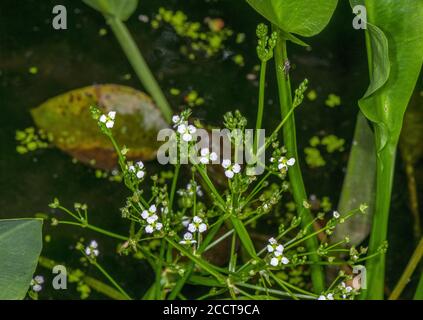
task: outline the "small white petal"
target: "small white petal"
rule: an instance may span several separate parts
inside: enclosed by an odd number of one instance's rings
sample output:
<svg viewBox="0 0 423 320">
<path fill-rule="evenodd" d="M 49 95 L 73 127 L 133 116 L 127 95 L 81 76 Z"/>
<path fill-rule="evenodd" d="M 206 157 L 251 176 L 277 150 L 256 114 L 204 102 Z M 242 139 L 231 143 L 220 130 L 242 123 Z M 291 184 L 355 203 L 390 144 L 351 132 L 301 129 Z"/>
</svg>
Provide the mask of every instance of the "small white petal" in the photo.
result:
<svg viewBox="0 0 423 320">
<path fill-rule="evenodd" d="M 201 223 L 203 221 L 200 217 L 196 216 L 193 217 L 193 222 L 196 223 Z"/>
<path fill-rule="evenodd" d="M 267 244 L 267 248 L 268 252 L 273 252 L 274 250 L 273 246 L 269 244 L 268 246 Z"/>
<path fill-rule="evenodd" d="M 184 235 L 184 239 L 187 240 L 192 240 L 193 237 L 191 233 L 190 232 L 186 232 Z"/>
<path fill-rule="evenodd" d="M 222 162 L 222 166 L 225 168 L 227 168 L 231 165 L 231 161 L 228 159 L 224 159 Z"/>
<path fill-rule="evenodd" d="M 145 173 L 145 172 L 141 170 L 136 173 L 137 178 L 142 179 L 144 177 Z"/>
<path fill-rule="evenodd" d="M 34 279 L 38 284 L 43 284 L 44 282 L 44 277 L 39 275 L 37 276 L 35 276 Z"/>
<path fill-rule="evenodd" d="M 197 230 L 196 226 L 194 224 L 190 223 L 188 226 L 188 230 L 193 233 L 194 232 L 198 231 Z"/>
<path fill-rule="evenodd" d="M 143 219 L 147 219 L 149 216 L 149 212 L 146 210 L 144 210 L 141 215 Z"/>
<path fill-rule="evenodd" d="M 93 255 L 96 256 L 100 255 L 99 254 L 99 250 L 95 249 L 93 251 Z"/>
<path fill-rule="evenodd" d="M 209 157 L 211 161 L 216 161 L 217 159 L 217 154 L 215 152 L 211 152 Z"/>
<path fill-rule="evenodd" d="M 177 127 L 177 131 L 181 134 L 185 133 L 187 128 L 186 129 L 186 125 L 182 124 Z"/>
<path fill-rule="evenodd" d="M 287 169 L 287 166 L 285 164 L 281 163 L 278 164 L 278 169 L 280 170 Z"/>
<path fill-rule="evenodd" d="M 110 129 L 113 128 L 114 124 L 114 121 L 110 120 L 109 119 L 106 123 L 106 127 Z"/>
<path fill-rule="evenodd" d="M 277 243 L 276 239 L 272 237 L 273 238 L 271 238 L 268 240 L 270 244 L 277 244 Z"/>
<path fill-rule="evenodd" d="M 88 247 L 84 249 L 86 250 L 85 251 L 86 255 L 91 255 L 91 249 L 92 248 Z"/>
<path fill-rule="evenodd" d="M 97 248 L 98 247 L 98 243 L 94 240 L 92 240 L 90 244 L 90 247 L 93 248 Z"/>
<path fill-rule="evenodd" d="M 196 132 L 196 130 L 197 130 L 195 126 L 191 125 L 189 125 L 188 128 L 189 133 L 191 133 L 191 134 Z"/>
<path fill-rule="evenodd" d="M 156 224 L 156 230 L 161 230 L 163 226 L 163 224 L 159 222 L 157 223 Z"/>
<path fill-rule="evenodd" d="M 156 212 L 157 210 L 156 206 L 154 204 L 150 206 L 149 211 L 152 212 Z"/>
<path fill-rule="evenodd" d="M 341 216 L 340 215 L 338 211 L 334 211 L 333 213 L 333 217 L 336 219 L 337 219 Z"/>
<path fill-rule="evenodd" d="M 108 113 L 108 117 L 113 120 L 115 119 L 116 113 L 115 111 L 111 111 Z"/>
<path fill-rule="evenodd" d="M 288 264 L 289 263 L 289 259 L 285 257 L 284 256 L 281 260 L 282 263 L 284 264 Z"/>
<path fill-rule="evenodd" d="M 176 124 L 177 123 L 180 121 L 180 117 L 178 115 L 174 115 L 172 118 L 172 122 Z"/>
<path fill-rule="evenodd" d="M 133 172 L 135 171 L 135 167 L 132 165 L 128 167 L 128 171 Z"/>
<path fill-rule="evenodd" d="M 230 170 L 226 170 L 225 172 L 225 176 L 230 179 L 233 178 L 234 174 L 234 172 Z"/>
<path fill-rule="evenodd" d="M 272 258 L 270 262 L 271 265 L 276 267 L 277 265 L 278 267 L 279 262 L 280 261 L 276 258 Z"/>
<path fill-rule="evenodd" d="M 327 294 L 327 299 L 330 300 L 334 300 L 333 294 L 332 293 L 328 293 L 330 294 Z"/>
<path fill-rule="evenodd" d="M 107 121 L 107 117 L 105 115 L 101 115 L 99 119 L 100 122 L 105 123 Z"/>
<path fill-rule="evenodd" d="M 201 223 L 198 228 L 198 231 L 201 233 L 205 232 L 207 229 L 207 225 L 205 223 Z"/>
<path fill-rule="evenodd" d="M 153 224 L 157 219 L 158 221 L 158 217 L 157 215 L 153 215 L 149 217 L 146 219 L 146 220 L 148 224 Z"/>
<path fill-rule="evenodd" d="M 184 133 L 186 134 L 183 134 L 182 139 L 183 141 L 188 142 L 192 140 L 192 135 L 188 133 Z"/>
<path fill-rule="evenodd" d="M 241 169 L 240 165 L 236 163 L 233 165 L 233 167 L 232 171 L 235 173 L 239 173 Z"/>
<path fill-rule="evenodd" d="M 138 167 L 142 169 L 143 167 L 144 169 L 144 163 L 141 161 L 139 161 L 136 163 Z"/>
<path fill-rule="evenodd" d="M 208 164 L 209 163 L 209 159 L 206 157 L 200 157 L 200 162 L 203 164 Z"/>
<path fill-rule="evenodd" d="M 324 295 L 320 295 L 317 300 L 326 300 L 326 297 Z"/>
<path fill-rule="evenodd" d="M 280 244 L 280 245 L 277 246 L 276 249 L 278 252 L 283 253 L 284 249 L 284 246 Z"/>
<path fill-rule="evenodd" d="M 42 290 L 42 286 L 38 284 L 35 284 L 32 288 L 34 292 L 40 292 Z"/>
<path fill-rule="evenodd" d="M 207 148 L 202 148 L 200 152 L 201 156 L 205 157 L 209 155 L 209 149 Z"/>
<path fill-rule="evenodd" d="M 295 158 L 291 158 L 287 161 L 287 165 L 292 166 L 295 164 Z"/>
<path fill-rule="evenodd" d="M 151 234 L 149 233 L 153 233 L 154 229 L 152 225 L 147 225 L 145 228 L 145 232 Z"/>
</svg>

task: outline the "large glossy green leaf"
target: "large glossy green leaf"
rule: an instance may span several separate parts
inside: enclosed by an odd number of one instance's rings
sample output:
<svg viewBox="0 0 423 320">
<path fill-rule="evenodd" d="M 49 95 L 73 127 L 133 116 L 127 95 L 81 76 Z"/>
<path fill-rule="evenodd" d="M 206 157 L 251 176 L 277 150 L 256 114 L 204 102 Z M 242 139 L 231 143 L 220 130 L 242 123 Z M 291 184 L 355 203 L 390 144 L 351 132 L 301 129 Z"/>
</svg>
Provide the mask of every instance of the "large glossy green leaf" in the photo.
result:
<svg viewBox="0 0 423 320">
<path fill-rule="evenodd" d="M 252 0 L 247 0 L 248 3 L 259 13 L 269 21 L 277 26 L 286 33 L 291 33 L 306 37 L 311 37 L 321 32 L 329 22 L 336 7 L 339 0 Z"/>
<path fill-rule="evenodd" d="M 361 298 L 376 299 L 382 299 L 384 291 L 385 255 L 377 254 L 384 244 L 387 237 L 389 216 L 395 161 L 396 149 L 402 126 L 404 115 L 423 63 L 423 1 L 395 0 L 351 0 L 352 5 L 365 5 L 368 23 L 366 37 L 371 84 L 370 88 L 359 102 L 359 106 L 367 118 L 373 122 L 377 152 L 377 174 L 375 212 L 372 223 L 372 229 L 369 244 L 369 254 L 374 256 L 366 262 L 368 285 L 368 290 L 362 293 Z M 378 67 L 382 68 L 390 66 L 388 79 L 382 86 L 378 87 L 385 79 L 374 79 L 378 76 L 386 75 L 389 71 L 375 73 Z M 371 26 L 377 26 L 387 39 L 387 47 L 381 39 L 376 39 L 381 34 L 375 32 Z M 378 80 L 378 85 L 373 84 Z"/>
<path fill-rule="evenodd" d="M 156 152 L 160 145 L 157 141 L 157 133 L 160 129 L 168 127 L 160 112 L 153 104 L 150 98 L 145 94 L 132 88 L 119 85 L 107 84 L 86 87 L 70 91 L 50 99 L 31 111 L 32 115 L 37 126 L 52 135 L 54 144 L 80 161 L 104 169 L 111 169 L 117 164 L 117 157 L 109 140 L 99 129 L 92 117 L 89 109 L 90 105 L 96 105 L 105 112 L 112 110 L 116 111 L 117 115 L 113 132 L 117 141 L 121 146 L 126 145 L 129 149 L 128 158 L 132 159 L 151 160 L 155 158 Z"/>
<path fill-rule="evenodd" d="M 14 219 L 10 220 L 0 220 L 0 300 L 15 300 L 24 298 L 28 289 L 37 265 L 38 258 L 41 252 L 42 246 L 42 220 L 38 219 Z"/>
<path fill-rule="evenodd" d="M 136 9 L 138 5 L 138 0 L 83 0 L 83 2 L 105 15 L 113 16 L 123 21 L 127 20 L 133 13 Z"/>
<path fill-rule="evenodd" d="M 367 9 L 368 26 L 367 31 L 371 82 L 366 94 L 359 102 L 360 108 L 367 118 L 374 122 L 377 126 L 379 138 L 379 149 L 383 148 L 388 141 L 397 143 L 401 130 L 403 117 L 421 68 L 423 60 L 423 1 L 395 0 L 386 0 L 382 1 L 372 0 L 351 0 L 351 5 L 364 4 Z"/>
</svg>

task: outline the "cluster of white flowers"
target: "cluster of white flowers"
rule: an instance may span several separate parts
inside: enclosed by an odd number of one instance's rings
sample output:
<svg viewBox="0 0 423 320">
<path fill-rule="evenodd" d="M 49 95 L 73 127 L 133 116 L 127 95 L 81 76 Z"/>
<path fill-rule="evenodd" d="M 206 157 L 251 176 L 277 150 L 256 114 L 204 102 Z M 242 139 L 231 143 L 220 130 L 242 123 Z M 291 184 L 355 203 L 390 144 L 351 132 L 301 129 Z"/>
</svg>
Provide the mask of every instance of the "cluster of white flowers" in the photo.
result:
<svg viewBox="0 0 423 320">
<path fill-rule="evenodd" d="M 135 173 L 135 174 L 138 179 L 142 179 L 145 175 L 145 169 L 144 165 L 142 161 L 139 161 L 134 164 L 136 165 L 129 165 L 128 170 L 129 171 Z"/>
<path fill-rule="evenodd" d="M 339 294 L 342 299 L 346 299 L 351 297 L 350 296 L 354 294 L 354 291 L 352 287 L 347 285 L 346 284 L 345 282 L 341 282 L 337 287 L 335 290 L 336 294 Z M 328 294 L 323 294 L 318 297 L 317 300 L 334 300 L 334 293 L 326 293 Z"/>
<path fill-rule="evenodd" d="M 207 229 L 207 224 L 203 222 L 203 219 L 197 216 L 194 216 L 192 222 L 188 224 L 188 230 L 193 233 L 199 231 L 197 232 L 202 233 L 206 231 Z"/>
<path fill-rule="evenodd" d="M 174 127 L 178 128 L 177 129 L 177 131 L 181 136 L 183 141 L 188 142 L 192 141 L 193 139 L 193 134 L 198 130 L 195 126 L 188 124 L 188 122 L 177 115 L 172 116 L 172 122 L 174 123 Z"/>
<path fill-rule="evenodd" d="M 158 215 L 156 213 L 157 209 L 155 205 L 151 205 L 149 209 L 148 210 L 144 210 L 141 214 L 142 217 L 147 223 L 145 230 L 146 233 L 150 234 L 157 230 L 158 231 L 162 229 L 163 225 L 158 219 L 159 219 Z"/>
<path fill-rule="evenodd" d="M 87 256 L 93 257 L 97 257 L 99 255 L 98 244 L 95 240 L 92 240 L 89 245 L 85 248 L 85 252 Z"/>
<path fill-rule="evenodd" d="M 347 286 L 344 281 L 339 286 L 342 296 L 343 299 L 345 299 L 349 297 L 353 292 L 353 288 L 351 286 Z"/>
<path fill-rule="evenodd" d="M 35 278 L 31 280 L 30 286 L 31 286 L 33 291 L 36 292 L 40 292 L 42 289 L 42 285 L 44 282 L 44 277 L 40 275 L 38 275 L 34 277 Z"/>
<path fill-rule="evenodd" d="M 188 193 L 188 195 L 192 196 L 194 193 L 195 191 L 197 195 L 201 197 L 202 195 L 203 197 L 203 192 L 200 186 L 201 185 L 196 185 L 194 189 L 194 186 L 190 183 L 188 183 L 186 187 L 186 189 Z"/>
<path fill-rule="evenodd" d="M 325 295 L 321 295 L 316 299 L 319 300 L 334 300 L 333 294 L 331 293 L 329 293 Z"/>
<path fill-rule="evenodd" d="M 105 124 L 107 128 L 111 129 L 112 127 L 113 129 L 116 113 L 115 111 L 111 111 L 106 115 L 104 115 L 104 114 L 100 116 L 99 121 Z"/>
<path fill-rule="evenodd" d="M 268 252 L 273 254 L 269 264 L 275 267 L 279 266 L 281 264 L 287 264 L 289 263 L 289 259 L 284 256 L 283 257 L 284 246 L 280 244 L 273 237 L 269 239 L 269 243 L 267 246 L 267 250 Z"/>
<path fill-rule="evenodd" d="M 228 159 L 224 159 L 222 162 L 222 166 L 225 170 L 225 176 L 230 179 L 232 179 L 233 178 L 235 174 L 239 173 L 241 170 L 241 166 L 237 163 L 232 164 L 230 160 Z"/>
<path fill-rule="evenodd" d="M 278 159 L 277 164 L 278 169 L 284 172 L 287 172 L 289 167 L 293 166 L 296 163 L 295 158 L 293 158 L 287 159 L 287 158 L 283 156 Z M 275 158 L 271 157 L 273 158 L 270 158 L 270 160 L 273 164 L 275 162 Z"/>
<path fill-rule="evenodd" d="M 210 152 L 209 148 L 202 148 L 200 151 L 201 156 L 200 158 L 200 162 L 203 164 L 207 164 L 209 163 L 217 160 L 217 154 L 214 152 Z"/>
<path fill-rule="evenodd" d="M 186 232 L 183 237 L 183 240 L 182 240 L 178 243 L 186 245 L 195 244 L 197 242 L 193 237 L 192 233 L 188 232 Z"/>
</svg>

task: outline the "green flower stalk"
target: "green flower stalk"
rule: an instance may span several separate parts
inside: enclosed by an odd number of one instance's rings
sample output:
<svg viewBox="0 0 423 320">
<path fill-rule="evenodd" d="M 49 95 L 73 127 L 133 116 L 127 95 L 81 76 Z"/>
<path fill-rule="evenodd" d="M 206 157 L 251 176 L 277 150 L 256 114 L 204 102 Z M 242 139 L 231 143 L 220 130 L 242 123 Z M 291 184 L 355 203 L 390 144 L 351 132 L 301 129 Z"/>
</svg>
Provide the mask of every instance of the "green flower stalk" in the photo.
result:
<svg viewBox="0 0 423 320">
<path fill-rule="evenodd" d="M 288 72 L 286 72 L 286 64 L 288 60 L 286 41 L 281 32 L 278 32 L 278 38 L 275 50 L 275 62 L 282 119 L 289 113 L 293 107 L 290 78 Z M 308 226 L 313 219 L 313 217 L 309 209 L 304 206 L 304 201 L 306 201 L 307 197 L 299 164 L 298 163 L 290 169 L 288 173 L 292 188 L 292 192 L 302 221 L 301 222 L 303 227 Z M 293 113 L 283 127 L 284 144 L 287 149 L 287 157 L 290 158 L 298 159 L 298 155 L 296 139 L 295 119 Z M 320 260 L 317 253 L 310 255 L 310 261 L 317 263 L 311 266 L 311 274 L 314 288 L 314 292 L 318 293 L 322 292 L 325 284 L 325 280 L 323 270 L 321 266 L 317 264 Z M 309 251 L 316 252 L 318 248 L 318 242 L 316 237 L 311 237 L 306 242 L 306 246 Z"/>
</svg>

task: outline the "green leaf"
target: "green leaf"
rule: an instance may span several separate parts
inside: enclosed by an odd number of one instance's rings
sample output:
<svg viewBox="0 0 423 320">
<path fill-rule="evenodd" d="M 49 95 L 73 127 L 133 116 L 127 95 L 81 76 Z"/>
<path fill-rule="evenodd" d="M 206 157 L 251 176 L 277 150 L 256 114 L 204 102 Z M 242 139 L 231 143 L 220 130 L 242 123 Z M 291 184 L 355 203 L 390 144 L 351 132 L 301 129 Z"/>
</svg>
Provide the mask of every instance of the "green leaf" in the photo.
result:
<svg viewBox="0 0 423 320">
<path fill-rule="evenodd" d="M 138 5 L 138 0 L 83 0 L 84 3 L 105 15 L 112 16 L 117 18 L 123 21 L 127 20 L 133 13 L 136 9 Z"/>
<path fill-rule="evenodd" d="M 367 41 L 370 72 L 370 85 L 364 96 L 359 102 L 359 106 L 366 117 L 377 125 L 378 129 L 376 133 L 380 135 L 378 149 L 382 149 L 388 142 L 397 143 L 401 130 L 403 117 L 418 77 L 423 61 L 423 12 L 423 1 L 393 0 L 380 1 L 372 0 L 353 0 L 352 4 L 366 4 L 368 21 L 367 36 L 369 40 Z"/>
<path fill-rule="evenodd" d="M 423 300 L 423 271 L 420 276 L 420 279 L 417 286 L 415 294 L 413 298 L 415 300 Z"/>
<path fill-rule="evenodd" d="M 237 218 L 238 217 L 231 216 L 230 219 L 237 234 L 240 239 L 243 246 L 248 253 L 252 258 L 257 258 L 257 256 L 254 245 L 249 235 L 247 230 L 244 225 L 242 221 Z"/>
<path fill-rule="evenodd" d="M 38 258 L 41 252 L 42 246 L 42 219 L 12 219 L 10 220 L 0 220 L 0 300 L 12 300 L 23 299 L 27 292 L 37 265 Z"/>
<path fill-rule="evenodd" d="M 277 26 L 286 33 L 292 33 L 306 37 L 311 37 L 321 32 L 329 22 L 336 7 L 339 0 L 253 0 L 246 0 L 255 10 L 269 21 Z"/>
<path fill-rule="evenodd" d="M 127 158 L 135 160 L 151 160 L 155 158 L 156 152 L 160 144 L 157 140 L 157 134 L 160 129 L 166 128 L 167 124 L 160 112 L 154 105 L 151 99 L 145 94 L 132 88 L 119 85 L 107 84 L 86 87 L 70 91 L 50 99 L 30 111 L 37 126 L 52 136 L 53 142 L 60 149 L 82 162 L 98 168 L 109 169 L 114 168 L 117 162 L 117 157 L 109 140 L 99 129 L 91 114 L 89 107 L 95 105 L 105 112 L 112 110 L 117 112 L 115 124 L 112 130 L 119 145 L 129 147 Z"/>
<path fill-rule="evenodd" d="M 363 214 L 356 215 L 347 220 L 343 223 L 336 226 L 332 240 L 334 244 L 335 242 L 343 240 L 347 234 L 350 239 L 350 243 L 356 245 L 360 244 L 368 235 L 370 231 L 371 219 L 374 209 L 375 200 L 376 170 L 376 155 L 374 143 L 374 135 L 367 121 L 360 111 L 357 118 L 353 141 L 349 157 L 347 169 L 343 184 L 338 207 L 338 211 L 342 213 L 346 213 L 351 211 L 360 207 L 360 204 L 366 203 L 368 207 L 365 215 Z M 365 177 L 365 183 L 363 183 L 363 177 Z"/>
</svg>

